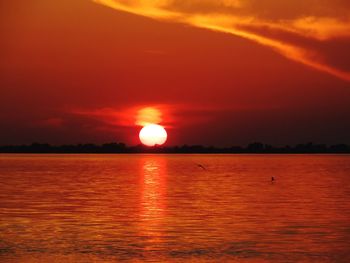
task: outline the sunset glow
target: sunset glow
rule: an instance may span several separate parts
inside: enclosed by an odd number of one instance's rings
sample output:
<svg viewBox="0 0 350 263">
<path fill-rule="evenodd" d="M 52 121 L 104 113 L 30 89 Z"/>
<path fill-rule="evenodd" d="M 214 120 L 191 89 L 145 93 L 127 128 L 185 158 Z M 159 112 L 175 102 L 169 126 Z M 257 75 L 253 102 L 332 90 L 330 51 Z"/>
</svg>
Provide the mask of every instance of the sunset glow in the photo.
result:
<svg viewBox="0 0 350 263">
<path fill-rule="evenodd" d="M 162 114 L 160 110 L 158 108 L 154 107 L 144 107 L 146 108 L 139 109 L 137 113 L 136 120 L 135 124 L 141 126 L 145 126 L 151 124 L 157 124 L 161 122 L 162 120 Z"/>
<path fill-rule="evenodd" d="M 139 131 L 150 123 L 165 127 L 170 136 L 169 145 L 213 145 L 229 147 L 237 145 L 245 146 L 254 140 L 274 145 L 292 145 L 312 141 L 327 144 L 350 143 L 350 51 L 350 1 L 276 0 L 259 1 L 255 0 L 146 0 L 28 1 L 12 0 L 3 2 L 0 9 L 1 14 L 0 83 L 1 90 L 0 119 L 2 126 L 0 144 L 30 144 L 34 142 L 46 142 L 50 144 L 70 144 L 122 142 L 128 145 L 139 145 Z"/>
<path fill-rule="evenodd" d="M 0 4 L 0 189 L 0 263 L 69 262 L 179 262 L 184 263 L 225 262 L 318 262 L 350 262 L 350 0 L 36 0 L 32 1 L 10 0 Z"/>
</svg>

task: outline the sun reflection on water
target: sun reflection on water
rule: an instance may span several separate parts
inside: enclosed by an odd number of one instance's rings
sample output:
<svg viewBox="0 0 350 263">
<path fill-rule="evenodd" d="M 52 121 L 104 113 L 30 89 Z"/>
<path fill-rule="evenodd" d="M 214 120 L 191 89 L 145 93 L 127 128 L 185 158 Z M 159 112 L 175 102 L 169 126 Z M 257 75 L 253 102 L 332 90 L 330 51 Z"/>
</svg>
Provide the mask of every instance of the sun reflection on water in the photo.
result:
<svg viewBox="0 0 350 263">
<path fill-rule="evenodd" d="M 146 156 L 141 159 L 141 183 L 140 214 L 140 230 L 141 234 L 145 239 L 147 243 L 145 250 L 155 250 L 162 242 L 162 227 L 166 211 L 166 204 L 165 200 L 166 190 L 166 180 L 167 174 L 166 163 L 166 159 L 161 156 Z"/>
</svg>

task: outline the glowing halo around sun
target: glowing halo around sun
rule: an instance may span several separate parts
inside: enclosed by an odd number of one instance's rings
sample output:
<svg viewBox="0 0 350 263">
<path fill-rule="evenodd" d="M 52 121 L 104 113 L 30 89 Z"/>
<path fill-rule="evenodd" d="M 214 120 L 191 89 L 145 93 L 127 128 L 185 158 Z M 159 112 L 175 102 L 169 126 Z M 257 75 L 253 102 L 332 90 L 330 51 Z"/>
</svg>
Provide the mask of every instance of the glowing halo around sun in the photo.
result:
<svg viewBox="0 0 350 263">
<path fill-rule="evenodd" d="M 141 143 L 147 146 L 151 147 L 157 145 L 161 145 L 165 143 L 167 139 L 167 133 L 165 129 L 161 125 L 155 124 L 148 124 L 142 128 L 139 134 L 139 136 Z"/>
</svg>

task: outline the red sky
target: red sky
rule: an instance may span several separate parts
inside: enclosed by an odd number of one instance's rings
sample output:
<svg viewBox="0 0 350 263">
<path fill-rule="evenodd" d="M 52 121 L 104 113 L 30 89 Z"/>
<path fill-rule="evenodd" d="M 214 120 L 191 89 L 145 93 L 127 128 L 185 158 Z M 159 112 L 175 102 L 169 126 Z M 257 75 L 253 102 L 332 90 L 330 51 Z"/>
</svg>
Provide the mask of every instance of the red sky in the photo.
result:
<svg viewBox="0 0 350 263">
<path fill-rule="evenodd" d="M 12 0 L 0 2 L 0 144 L 15 143 L 47 142 L 52 144 L 121 141 L 131 144 L 138 143 L 139 126 L 135 125 L 138 110 L 147 107 L 157 108 L 162 113 L 159 117 L 169 133 L 168 144 L 242 145 L 256 140 L 279 145 L 312 141 L 320 143 L 350 143 L 350 7 L 347 1 L 284 1 L 270 0 L 183 1 L 179 0 L 149 1 L 68 0 L 56 1 L 38 0 L 28 1 Z"/>
</svg>

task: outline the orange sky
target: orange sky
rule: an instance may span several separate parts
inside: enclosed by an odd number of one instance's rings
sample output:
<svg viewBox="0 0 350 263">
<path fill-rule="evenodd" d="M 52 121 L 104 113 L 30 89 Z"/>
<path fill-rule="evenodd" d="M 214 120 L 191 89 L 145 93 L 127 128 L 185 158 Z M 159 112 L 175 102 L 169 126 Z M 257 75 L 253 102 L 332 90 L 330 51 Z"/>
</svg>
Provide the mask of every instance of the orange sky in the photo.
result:
<svg viewBox="0 0 350 263">
<path fill-rule="evenodd" d="M 291 144 L 310 141 L 325 143 L 350 142 L 350 3 L 344 0 L 305 1 L 212 0 L 193 1 L 171 0 L 144 1 L 124 0 L 68 0 L 56 1 L 38 0 L 28 1 L 0 1 L 0 144 L 41 142 L 66 143 L 123 141 L 130 144 L 138 143 L 138 127 L 135 123 L 139 110 L 145 107 L 155 107 L 162 113 L 159 117 L 169 133 L 168 144 L 242 145 L 256 140 L 274 144 Z"/>
</svg>

